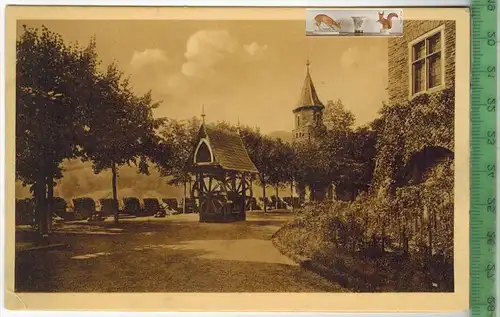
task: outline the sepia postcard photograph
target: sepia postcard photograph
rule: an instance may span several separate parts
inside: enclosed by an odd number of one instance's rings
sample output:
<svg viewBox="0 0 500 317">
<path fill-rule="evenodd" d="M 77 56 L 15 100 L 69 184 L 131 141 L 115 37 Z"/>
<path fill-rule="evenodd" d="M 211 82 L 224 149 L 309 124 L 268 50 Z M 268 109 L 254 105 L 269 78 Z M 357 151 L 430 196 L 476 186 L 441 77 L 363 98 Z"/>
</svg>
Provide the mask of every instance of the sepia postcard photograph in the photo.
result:
<svg viewBox="0 0 500 317">
<path fill-rule="evenodd" d="M 306 8 L 201 8 L 21 7 L 7 7 L 6 78 L 6 302 L 9 309 L 84 310 L 88 309 L 206 311 L 462 311 L 468 307 L 469 113 L 469 12 L 466 8 L 398 9 L 385 8 L 359 12 L 334 9 L 306 12 Z M 381 36 L 336 36 L 328 27 L 356 28 L 359 34 L 366 19 Z M 350 25 L 334 20 L 344 16 Z M 313 37 L 322 27 L 325 34 Z"/>
</svg>

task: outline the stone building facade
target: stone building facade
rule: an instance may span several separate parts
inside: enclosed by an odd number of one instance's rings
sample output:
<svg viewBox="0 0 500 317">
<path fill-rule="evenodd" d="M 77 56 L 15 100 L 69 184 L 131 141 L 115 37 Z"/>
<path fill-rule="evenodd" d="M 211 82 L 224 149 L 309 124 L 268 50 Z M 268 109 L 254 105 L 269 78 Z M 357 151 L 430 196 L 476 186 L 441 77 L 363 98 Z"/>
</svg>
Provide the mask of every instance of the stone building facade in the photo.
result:
<svg viewBox="0 0 500 317">
<path fill-rule="evenodd" d="M 388 40 L 388 92 L 390 104 L 404 102 L 422 93 L 430 93 L 439 91 L 445 88 L 454 86 L 455 76 L 455 52 L 456 34 L 455 21 L 428 21 L 411 20 L 404 22 L 404 35 L 400 37 L 393 37 Z"/>
<path fill-rule="evenodd" d="M 455 82 L 456 27 L 455 21 L 441 20 L 429 20 L 424 21 L 414 20 L 404 22 L 404 36 L 388 39 L 388 90 L 389 104 L 403 104 L 422 94 L 428 94 L 430 98 L 426 105 L 411 106 L 415 116 L 420 113 L 429 115 L 432 111 L 440 111 L 440 113 L 448 113 L 451 123 L 432 120 L 423 121 L 419 124 L 407 127 L 405 138 L 405 151 L 408 155 L 408 160 L 405 164 L 406 176 L 399 185 L 404 186 L 413 183 L 420 183 L 432 168 L 444 160 L 453 156 L 453 130 L 454 104 L 437 104 L 440 93 L 450 89 L 454 90 Z M 428 110 L 423 109 L 428 106 Z"/>
</svg>

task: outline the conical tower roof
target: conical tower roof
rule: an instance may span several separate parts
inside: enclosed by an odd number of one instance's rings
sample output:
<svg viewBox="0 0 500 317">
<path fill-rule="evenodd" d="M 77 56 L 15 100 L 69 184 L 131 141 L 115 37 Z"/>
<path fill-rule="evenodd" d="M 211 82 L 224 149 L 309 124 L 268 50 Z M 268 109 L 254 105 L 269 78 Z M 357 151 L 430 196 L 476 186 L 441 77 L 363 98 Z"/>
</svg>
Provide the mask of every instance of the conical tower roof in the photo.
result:
<svg viewBox="0 0 500 317">
<path fill-rule="evenodd" d="M 295 110 L 306 107 L 317 107 L 324 108 L 324 106 L 320 100 L 317 93 L 309 71 L 309 61 L 307 61 L 306 66 L 307 69 L 305 78 L 301 93 L 300 98 L 295 108 Z"/>
</svg>

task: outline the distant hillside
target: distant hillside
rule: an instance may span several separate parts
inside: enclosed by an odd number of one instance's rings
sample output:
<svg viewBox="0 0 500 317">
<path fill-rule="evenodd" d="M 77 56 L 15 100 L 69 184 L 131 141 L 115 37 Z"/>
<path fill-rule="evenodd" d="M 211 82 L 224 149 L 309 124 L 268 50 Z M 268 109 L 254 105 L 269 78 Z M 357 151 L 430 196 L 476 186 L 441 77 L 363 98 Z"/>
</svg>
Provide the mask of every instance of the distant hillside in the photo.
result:
<svg viewBox="0 0 500 317">
<path fill-rule="evenodd" d="M 77 160 L 66 161 L 63 165 L 63 178 L 59 180 L 54 189 L 55 196 L 61 197 L 69 201 L 74 198 L 86 196 L 94 199 L 107 198 L 112 197 L 111 176 L 111 171 L 105 171 L 99 174 L 94 174 L 90 163 Z M 159 172 L 153 167 L 150 170 L 150 175 L 143 175 L 138 173 L 136 168 L 125 165 L 119 168 L 119 174 L 117 182 L 118 192 L 118 196 L 120 199 L 124 197 L 150 198 L 175 198 L 179 199 L 183 197 L 184 191 L 183 186 L 175 186 L 167 184 L 168 178 L 160 176 Z M 273 138 L 279 138 L 285 142 L 292 142 L 292 133 L 285 131 L 274 131 L 267 135 Z M 16 188 L 15 192 L 16 198 L 24 198 L 33 196 L 27 187 L 23 187 L 20 182 L 16 182 Z M 262 189 L 256 181 L 253 185 L 254 197 L 262 197 Z M 289 196 L 291 192 L 289 188 L 279 189 L 279 196 Z M 268 187 L 265 195 L 270 196 L 275 194 L 275 189 Z"/>
<path fill-rule="evenodd" d="M 54 194 L 67 200 L 77 197 L 87 196 L 95 199 L 112 197 L 111 172 L 107 171 L 97 174 L 94 173 L 90 163 L 77 160 L 74 160 L 63 163 L 63 178 L 59 180 L 54 189 Z M 138 173 L 136 168 L 125 165 L 119 168 L 119 174 L 117 182 L 118 192 L 119 198 L 130 196 L 141 198 L 154 197 L 158 198 L 163 197 L 182 197 L 183 188 L 166 184 L 168 179 L 164 177 L 160 177 L 159 172 L 153 168 L 150 169 L 150 175 L 143 175 Z M 28 189 L 22 186 L 20 182 L 16 182 L 16 198 L 23 198 L 32 196 Z"/>
<path fill-rule="evenodd" d="M 275 131 L 268 134 L 268 135 L 273 138 L 280 138 L 282 141 L 291 143 L 292 141 L 293 136 L 292 132 L 284 131 Z"/>
<path fill-rule="evenodd" d="M 55 196 L 61 197 L 68 201 L 77 197 L 90 197 L 94 199 L 107 198 L 112 197 L 111 175 L 111 171 L 105 171 L 99 174 L 94 174 L 92 169 L 90 163 L 77 160 L 65 162 L 64 167 L 63 178 L 59 180 L 54 189 Z M 117 183 L 119 200 L 125 197 L 150 198 L 173 198 L 182 199 L 184 191 L 183 186 L 175 186 L 167 184 L 168 177 L 161 177 L 158 171 L 152 167 L 149 175 L 138 174 L 136 168 L 125 165 L 120 168 Z M 17 199 L 27 198 L 32 196 L 27 187 L 23 187 L 20 182 L 16 182 L 15 195 Z M 254 197 L 262 197 L 262 189 L 256 181 L 253 185 Z M 279 189 L 279 196 L 289 196 L 291 192 L 289 188 Z M 270 196 L 275 194 L 275 189 L 268 187 L 266 190 L 266 195 Z"/>
</svg>

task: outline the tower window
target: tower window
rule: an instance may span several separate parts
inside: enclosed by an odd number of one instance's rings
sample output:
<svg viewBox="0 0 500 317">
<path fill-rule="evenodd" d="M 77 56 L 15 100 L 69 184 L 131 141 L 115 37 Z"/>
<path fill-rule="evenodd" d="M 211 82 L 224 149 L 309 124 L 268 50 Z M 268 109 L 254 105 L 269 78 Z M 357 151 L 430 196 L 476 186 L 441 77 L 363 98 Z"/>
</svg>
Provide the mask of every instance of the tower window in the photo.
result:
<svg viewBox="0 0 500 317">
<path fill-rule="evenodd" d="M 321 114 L 320 113 L 316 113 L 315 116 L 315 121 L 318 122 L 321 120 Z"/>
<path fill-rule="evenodd" d="M 297 127 L 300 127 L 300 116 L 297 116 Z"/>
</svg>

